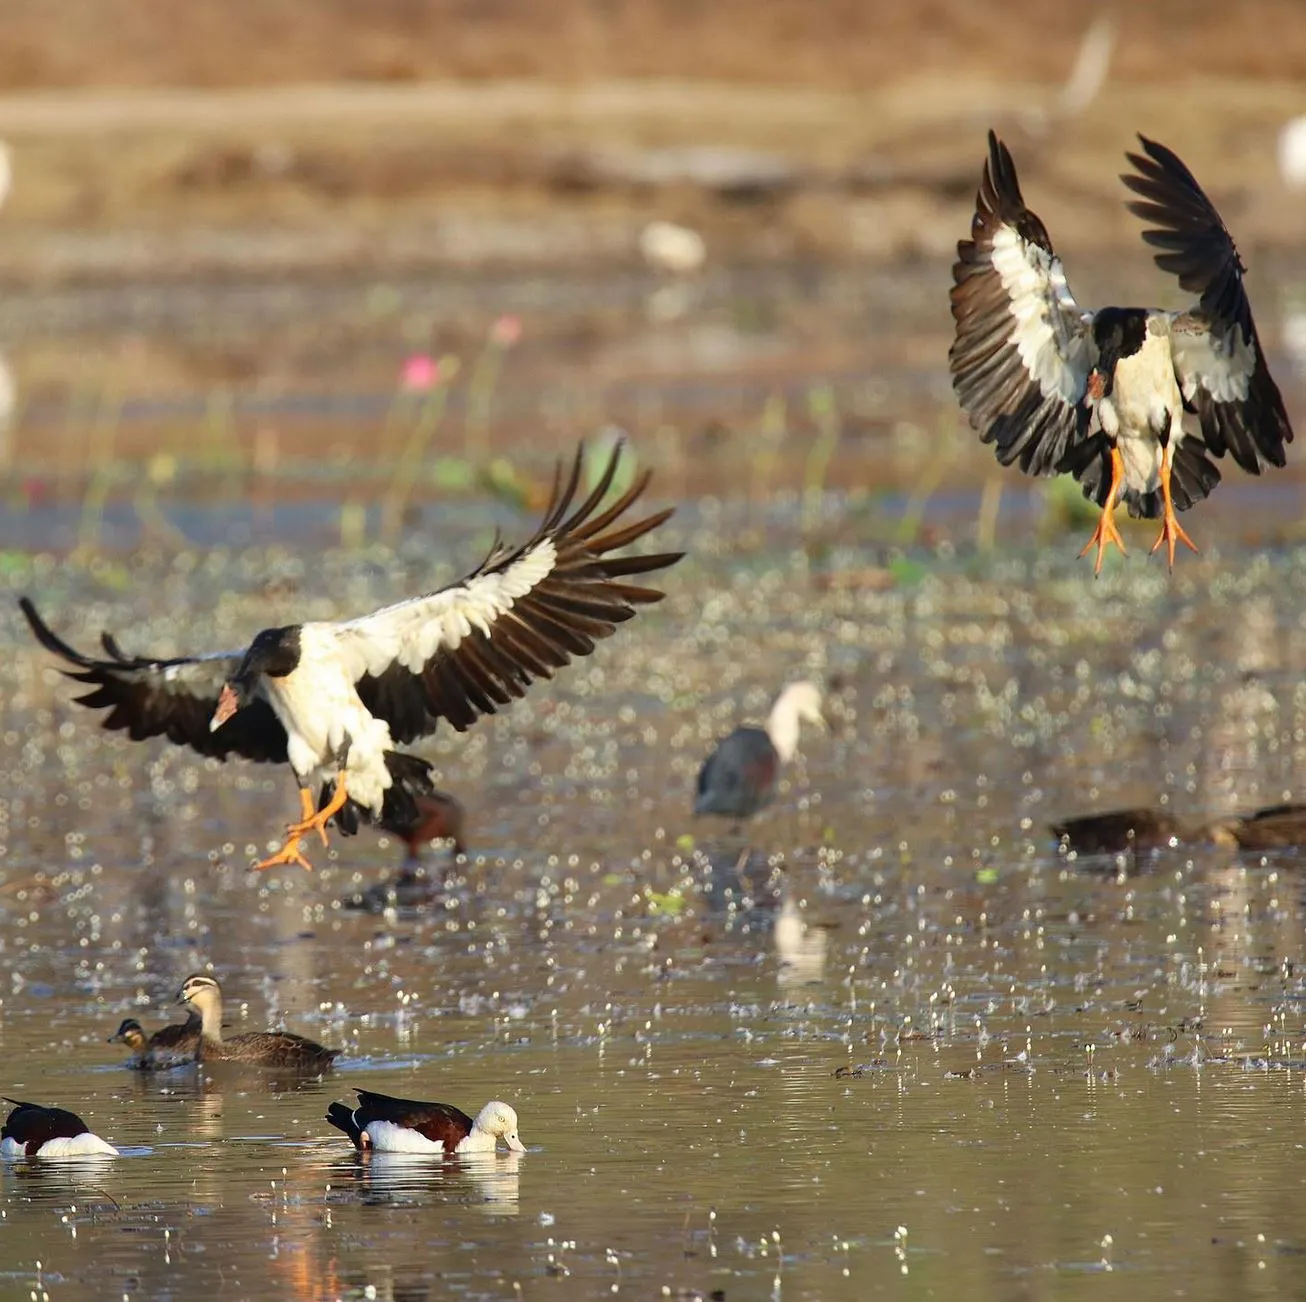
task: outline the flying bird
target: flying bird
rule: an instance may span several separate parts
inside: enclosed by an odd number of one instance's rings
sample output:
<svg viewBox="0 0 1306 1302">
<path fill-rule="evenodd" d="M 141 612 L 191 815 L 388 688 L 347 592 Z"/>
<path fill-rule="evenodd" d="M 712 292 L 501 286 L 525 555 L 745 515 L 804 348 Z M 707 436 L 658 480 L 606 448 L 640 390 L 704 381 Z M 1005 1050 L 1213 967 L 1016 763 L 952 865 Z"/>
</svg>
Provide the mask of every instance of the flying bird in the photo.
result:
<svg viewBox="0 0 1306 1302">
<path fill-rule="evenodd" d="M 694 815 L 712 814 L 730 818 L 737 823 L 752 816 L 773 801 L 782 765 L 789 763 L 797 752 L 801 720 L 823 726 L 820 689 L 812 682 L 799 682 L 788 685 L 776 699 L 764 728 L 741 726 L 721 740 L 699 770 Z"/>
<path fill-rule="evenodd" d="M 1126 155 L 1134 170 L 1120 179 L 1138 198 L 1129 210 L 1151 225 L 1142 233 L 1158 264 L 1199 300 L 1183 312 L 1133 307 L 1082 308 L 1075 300 L 1043 222 L 1025 205 L 1009 149 L 992 132 L 969 239 L 959 242 L 950 301 L 957 331 L 949 354 L 954 390 L 982 441 L 994 444 L 998 461 L 1037 476 L 1071 473 L 1102 512 L 1096 529 L 1081 555 L 1096 547 L 1096 574 L 1111 543 L 1126 551 L 1111 514 L 1122 500 L 1132 516 L 1162 519 L 1154 551 L 1165 545 L 1172 569 L 1177 542 L 1198 550 L 1175 516 L 1208 496 L 1221 477 L 1213 460 L 1227 454 L 1248 474 L 1285 464 L 1285 446 L 1294 437 L 1280 392 L 1269 373 L 1243 284 L 1244 265 L 1220 216 L 1187 167 L 1167 147 L 1140 136 L 1143 153 Z"/>
<path fill-rule="evenodd" d="M 326 845 L 330 819 L 346 835 L 362 821 L 401 831 L 420 822 L 419 800 L 434 794 L 428 762 L 396 748 L 434 731 L 442 721 L 460 732 L 523 695 L 532 682 L 590 652 L 641 606 L 662 600 L 663 592 L 626 581 L 673 565 L 684 553 L 610 556 L 653 530 L 673 513 L 670 508 L 628 523 L 622 518 L 648 485 L 648 470 L 605 507 L 622 452 L 618 444 L 591 493 L 576 505 L 583 464 L 581 448 L 567 474 L 560 464 L 543 521 L 528 542 L 512 551 L 496 543 L 483 563 L 456 584 L 344 622 L 318 621 L 265 629 L 243 650 L 167 658 L 126 655 L 111 634 L 102 634 L 103 660 L 83 655 L 55 636 L 26 597 L 19 603 L 41 645 L 73 666 L 65 674 L 93 689 L 76 700 L 90 708 L 109 708 L 103 727 L 126 730 L 134 741 L 160 735 L 207 756 L 289 763 L 300 791 L 301 814 L 280 850 L 256 866 L 308 865 L 299 838 L 316 831 Z M 333 785 L 329 800 L 315 809 L 313 783 L 324 778 Z"/>
<path fill-rule="evenodd" d="M 401 1099 L 358 1089 L 359 1107 L 352 1109 L 340 1102 L 330 1104 L 325 1120 L 348 1136 L 356 1149 L 383 1152 L 442 1154 L 495 1151 L 500 1137 L 512 1152 L 526 1151 L 518 1133 L 518 1119 L 514 1108 L 498 1100 L 486 1104 L 474 1119 L 452 1105 Z"/>
</svg>

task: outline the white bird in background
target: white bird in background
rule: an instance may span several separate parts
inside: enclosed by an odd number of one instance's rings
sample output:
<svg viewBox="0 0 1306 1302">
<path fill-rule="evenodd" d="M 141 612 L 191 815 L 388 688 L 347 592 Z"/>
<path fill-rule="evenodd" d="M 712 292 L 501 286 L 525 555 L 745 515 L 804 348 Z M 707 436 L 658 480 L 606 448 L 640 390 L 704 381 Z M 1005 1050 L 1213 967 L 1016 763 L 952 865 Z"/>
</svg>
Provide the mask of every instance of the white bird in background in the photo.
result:
<svg viewBox="0 0 1306 1302">
<path fill-rule="evenodd" d="M 1289 120 L 1280 131 L 1277 144 L 1277 159 L 1280 176 L 1287 187 L 1295 191 L 1306 190 L 1306 114 Z"/>
<path fill-rule="evenodd" d="M 706 246 L 702 236 L 692 228 L 662 220 L 656 220 L 647 224 L 639 234 L 639 249 L 646 263 L 655 270 L 672 275 L 692 275 L 702 269 L 706 259 Z"/>
</svg>

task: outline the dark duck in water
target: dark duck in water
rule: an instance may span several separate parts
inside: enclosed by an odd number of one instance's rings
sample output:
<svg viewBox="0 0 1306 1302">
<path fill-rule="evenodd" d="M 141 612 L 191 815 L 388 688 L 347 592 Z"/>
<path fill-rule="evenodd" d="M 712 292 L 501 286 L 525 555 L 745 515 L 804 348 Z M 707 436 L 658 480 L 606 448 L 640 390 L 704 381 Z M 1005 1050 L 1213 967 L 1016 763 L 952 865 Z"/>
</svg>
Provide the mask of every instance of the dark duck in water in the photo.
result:
<svg viewBox="0 0 1306 1302">
<path fill-rule="evenodd" d="M 13 1108 L 0 1129 L 0 1157 L 11 1159 L 30 1157 L 49 1159 L 64 1159 L 119 1156 L 118 1150 L 93 1133 L 83 1120 L 71 1111 L 5 1098 L 4 1102 L 13 1104 Z"/>
<path fill-rule="evenodd" d="M 124 1020 L 108 1042 L 125 1044 L 133 1054 L 127 1065 L 138 1070 L 163 1070 L 192 1063 L 197 1059 L 200 1050 L 201 1016 L 192 1008 L 185 1022 L 164 1027 L 147 1037 L 139 1022 L 130 1018 Z"/>
<path fill-rule="evenodd" d="M 340 1051 L 326 1048 L 302 1036 L 280 1031 L 246 1033 L 223 1039 L 222 1033 L 222 994 L 218 981 L 206 974 L 195 974 L 186 979 L 178 995 L 178 1003 L 189 1004 L 200 1014 L 201 1026 L 200 1061 L 205 1064 L 225 1062 L 265 1067 L 316 1075 L 328 1070 Z"/>
</svg>

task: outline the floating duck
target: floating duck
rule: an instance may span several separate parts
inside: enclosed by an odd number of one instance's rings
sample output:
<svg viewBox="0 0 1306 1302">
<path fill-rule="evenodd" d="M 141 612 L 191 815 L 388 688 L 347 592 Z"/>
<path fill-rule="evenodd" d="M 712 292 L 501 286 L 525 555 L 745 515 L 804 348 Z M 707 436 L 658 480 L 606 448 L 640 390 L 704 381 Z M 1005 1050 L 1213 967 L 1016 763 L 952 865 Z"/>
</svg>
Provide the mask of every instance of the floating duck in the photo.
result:
<svg viewBox="0 0 1306 1302">
<path fill-rule="evenodd" d="M 608 557 L 654 530 L 672 514 L 669 508 L 628 524 L 621 519 L 650 482 L 648 470 L 606 507 L 622 454 L 618 444 L 590 494 L 576 502 L 584 465 L 582 448 L 565 477 L 560 465 L 546 515 L 531 540 L 513 551 L 497 545 L 478 568 L 450 587 L 347 621 L 317 621 L 265 629 L 244 650 L 165 659 L 125 655 L 110 634 L 101 635 L 107 659 L 85 657 L 54 635 L 26 597 L 20 604 L 38 641 L 73 666 L 68 676 L 93 688 L 77 700 L 92 708 L 110 707 L 104 727 L 127 730 L 133 741 L 162 734 L 207 756 L 289 763 L 299 787 L 302 814 L 279 851 L 256 865 L 308 864 L 299 838 L 316 831 L 326 844 L 328 823 L 334 816 L 342 830 L 361 821 L 402 828 L 417 823 L 416 796 L 433 794 L 428 761 L 393 748 L 435 731 L 442 720 L 460 732 L 523 695 L 533 680 L 594 651 L 596 642 L 665 594 L 627 581 L 673 565 L 682 553 Z M 335 784 L 329 802 L 315 809 L 311 785 L 321 771 Z"/>
<path fill-rule="evenodd" d="M 1126 551 L 1111 516 L 1121 500 L 1133 515 L 1163 520 L 1153 552 L 1164 545 L 1172 568 L 1177 542 L 1198 550 L 1175 516 L 1209 495 L 1221 476 L 1212 459 L 1229 453 L 1240 468 L 1258 476 L 1266 465 L 1283 466 L 1293 434 L 1280 392 L 1268 370 L 1243 284 L 1244 264 L 1218 213 L 1187 168 L 1169 148 L 1139 136 L 1144 155 L 1126 155 L 1136 171 L 1121 178 L 1140 199 L 1129 210 L 1153 225 L 1143 235 L 1160 266 L 1200 301 L 1183 312 L 1118 306 L 1089 311 L 1076 302 L 1044 225 L 1023 201 L 1012 156 L 992 131 L 969 240 L 959 242 L 951 300 L 957 331 L 949 356 L 955 392 L 983 442 L 993 443 L 998 460 L 1033 475 L 1072 474 L 1102 511 L 1096 529 L 1081 555 L 1096 547 L 1096 574 L 1111 543 Z M 1193 413 L 1201 434 L 1184 429 L 1184 413 Z"/>
<path fill-rule="evenodd" d="M 332 1102 L 325 1119 L 348 1136 L 356 1149 L 380 1152 L 422 1154 L 493 1152 L 500 1138 L 513 1153 L 526 1151 L 519 1138 L 517 1112 L 510 1106 L 497 1100 L 486 1104 L 474 1119 L 452 1105 L 402 1099 L 358 1089 L 359 1106 L 351 1110 L 345 1103 Z"/>
<path fill-rule="evenodd" d="M 116 1033 L 108 1039 L 110 1043 L 123 1043 L 132 1051 L 133 1057 L 126 1065 L 139 1070 L 163 1070 L 196 1062 L 200 1048 L 202 1020 L 198 1012 L 191 1010 L 185 1022 L 164 1027 L 148 1038 L 139 1022 L 133 1018 L 124 1019 Z"/>
<path fill-rule="evenodd" d="M 5 1098 L 13 1107 L 0 1130 L 0 1157 L 7 1159 L 30 1157 L 57 1159 L 119 1156 L 118 1150 L 93 1133 L 83 1120 L 71 1111 Z"/>
<path fill-rule="evenodd" d="M 699 770 L 694 815 L 713 814 L 733 819 L 737 823 L 752 816 L 773 801 L 781 767 L 792 760 L 797 750 L 802 720 L 824 727 L 821 709 L 821 691 L 814 683 L 804 681 L 788 685 L 776 699 L 764 728 L 741 726 L 721 740 Z"/>
<path fill-rule="evenodd" d="M 1283 804 L 1260 809 L 1248 815 L 1237 815 L 1186 825 L 1166 810 L 1149 808 L 1124 809 L 1076 817 L 1052 825 L 1051 829 L 1065 852 L 1077 855 L 1111 855 L 1142 852 L 1178 846 L 1206 844 L 1255 852 L 1306 846 L 1306 804 Z"/>
<path fill-rule="evenodd" d="M 244 1033 L 225 1040 L 222 1036 L 222 993 L 218 981 L 208 974 L 192 974 L 178 992 L 177 1003 L 192 1005 L 201 1018 L 200 1061 L 205 1064 L 223 1062 L 292 1070 L 306 1074 L 319 1074 L 329 1069 L 341 1050 L 330 1049 L 299 1035 L 278 1031 Z"/>
</svg>

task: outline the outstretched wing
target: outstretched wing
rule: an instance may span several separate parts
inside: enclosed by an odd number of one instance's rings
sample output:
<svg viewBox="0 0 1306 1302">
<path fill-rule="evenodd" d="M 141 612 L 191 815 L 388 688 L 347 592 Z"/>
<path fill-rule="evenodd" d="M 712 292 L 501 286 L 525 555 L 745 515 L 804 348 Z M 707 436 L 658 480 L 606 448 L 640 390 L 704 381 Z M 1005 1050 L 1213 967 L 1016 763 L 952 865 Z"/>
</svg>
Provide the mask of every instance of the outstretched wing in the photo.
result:
<svg viewBox="0 0 1306 1302">
<path fill-rule="evenodd" d="M 1127 154 L 1136 174 L 1122 175 L 1123 183 L 1142 199 L 1129 204 L 1130 211 L 1152 225 L 1143 234 L 1144 241 L 1160 251 L 1154 255 L 1158 267 L 1176 276 L 1182 288 L 1199 296 L 1199 307 L 1171 318 L 1171 343 L 1177 375 L 1186 402 L 1196 411 L 1207 447 L 1218 456 L 1228 451 L 1240 468 L 1257 475 L 1265 464 L 1285 465 L 1285 446 L 1293 436 L 1281 395 L 1267 368 L 1244 286 L 1245 269 L 1228 229 L 1190 171 L 1170 149 L 1139 136 L 1145 155 Z"/>
<path fill-rule="evenodd" d="M 595 644 L 636 613 L 637 607 L 662 600 L 663 592 L 626 581 L 673 565 L 684 553 L 610 556 L 655 529 L 673 513 L 668 509 L 627 524 L 621 519 L 646 488 L 650 475 L 647 470 L 607 508 L 599 510 L 617 472 L 621 450 L 618 445 L 594 490 L 573 510 L 582 472 L 583 447 L 564 480 L 560 465 L 549 507 L 533 538 L 513 551 L 495 547 L 482 565 L 461 581 L 432 594 L 401 602 L 345 624 L 308 626 L 330 631 L 367 710 L 388 723 L 394 740 L 404 743 L 432 731 L 442 718 L 459 731 L 523 695 L 531 682 L 594 650 Z"/>
<path fill-rule="evenodd" d="M 1084 404 L 1088 376 L 1097 357 L 1089 315 L 1076 303 L 1042 221 L 1025 206 L 1010 151 L 989 131 L 989 152 L 976 200 L 971 239 L 959 242 L 950 301 L 957 331 L 949 356 L 956 395 L 984 442 L 993 442 L 1001 464 L 1017 462 L 1024 473 L 1054 475 L 1062 458 L 1088 431 L 1092 411 Z"/>
<path fill-rule="evenodd" d="M 90 685 L 93 690 L 75 699 L 85 707 L 109 709 L 101 725 L 110 730 L 125 730 L 134 742 L 161 735 L 176 744 L 190 747 L 203 755 L 222 758 L 235 754 L 252 760 L 282 762 L 287 759 L 287 734 L 270 707 L 263 699 L 252 701 L 214 732 L 208 728 L 223 686 L 240 664 L 243 651 L 164 659 L 126 656 L 110 634 L 101 635 L 107 659 L 89 658 L 68 645 L 47 626 L 28 597 L 22 597 L 19 604 L 36 638 L 45 648 L 75 668 L 63 671 L 71 680 Z"/>
</svg>

